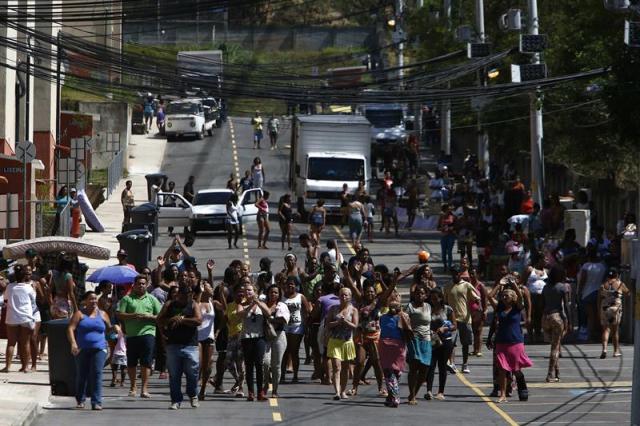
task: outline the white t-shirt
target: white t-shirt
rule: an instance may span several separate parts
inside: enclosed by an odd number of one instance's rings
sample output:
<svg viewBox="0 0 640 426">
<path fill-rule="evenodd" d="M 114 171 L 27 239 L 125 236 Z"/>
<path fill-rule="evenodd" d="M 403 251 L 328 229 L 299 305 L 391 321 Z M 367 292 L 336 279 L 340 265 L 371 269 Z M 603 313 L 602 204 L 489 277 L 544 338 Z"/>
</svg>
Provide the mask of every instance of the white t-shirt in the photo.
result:
<svg viewBox="0 0 640 426">
<path fill-rule="evenodd" d="M 605 275 L 606 271 L 606 266 L 601 262 L 587 262 L 581 267 L 580 273 L 582 278 L 582 274 L 586 274 L 586 280 L 584 286 L 582 290 L 581 297 L 583 299 L 599 289 L 604 280 Z"/>
<path fill-rule="evenodd" d="M 35 291 L 31 285 L 27 283 L 10 283 L 7 288 L 4 294 L 5 303 L 8 305 L 6 320 L 6 324 L 11 325 L 17 325 L 31 322 L 35 322 L 34 312 L 37 310 L 36 303 L 36 295 Z"/>
</svg>

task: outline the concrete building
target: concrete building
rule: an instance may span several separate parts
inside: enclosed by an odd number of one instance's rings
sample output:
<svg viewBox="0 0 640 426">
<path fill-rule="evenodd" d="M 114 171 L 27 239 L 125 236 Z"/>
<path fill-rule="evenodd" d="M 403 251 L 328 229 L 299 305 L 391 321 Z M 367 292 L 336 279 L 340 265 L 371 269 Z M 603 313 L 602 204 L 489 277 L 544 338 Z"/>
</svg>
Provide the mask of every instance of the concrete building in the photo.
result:
<svg viewBox="0 0 640 426">
<path fill-rule="evenodd" d="M 57 43 L 51 43 L 28 36 L 28 31 L 35 30 L 55 40 L 60 32 L 120 51 L 122 46 L 121 40 L 122 26 L 122 8 L 120 4 L 107 0 L 100 2 L 91 2 L 89 7 L 74 0 L 7 0 L 3 13 L 8 22 L 16 25 L 0 25 L 0 37 L 37 48 L 38 54 L 28 57 L 26 52 L 0 46 L 0 135 L 0 154 L 7 158 L 15 155 L 17 143 L 26 140 L 35 142 L 38 167 L 30 167 L 35 173 L 29 177 L 26 199 L 29 205 L 38 193 L 41 199 L 52 199 L 56 189 L 56 149 L 62 136 L 58 130 L 58 90 L 55 71 L 57 67 Z M 22 173 L 15 173 L 15 167 L 0 170 L 0 174 L 9 180 L 9 184 L 0 185 L 0 195 L 17 193 L 22 201 L 22 186 L 15 183 L 17 179 L 22 179 Z M 102 13 L 106 19 L 79 21 L 77 15 L 86 16 L 88 12 L 99 19 Z M 33 220 L 28 220 L 30 228 L 25 237 L 33 236 Z M 12 238 L 23 236 L 21 231 L 18 235 L 12 233 Z M 34 214 L 28 209 L 29 218 Z"/>
</svg>

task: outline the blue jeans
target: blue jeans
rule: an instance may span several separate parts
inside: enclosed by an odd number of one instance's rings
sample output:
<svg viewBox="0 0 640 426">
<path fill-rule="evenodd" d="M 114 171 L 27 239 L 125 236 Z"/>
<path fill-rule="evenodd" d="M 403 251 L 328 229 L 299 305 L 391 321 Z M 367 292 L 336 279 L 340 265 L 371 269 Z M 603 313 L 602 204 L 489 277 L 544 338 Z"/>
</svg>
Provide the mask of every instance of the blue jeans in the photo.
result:
<svg viewBox="0 0 640 426">
<path fill-rule="evenodd" d="M 452 257 L 454 244 L 456 239 L 455 235 L 452 234 L 442 235 L 440 241 L 441 245 L 442 257 L 443 264 L 445 268 L 451 268 L 453 261 Z"/>
<path fill-rule="evenodd" d="M 182 374 L 186 375 L 186 392 L 189 397 L 193 398 L 197 396 L 198 392 L 199 356 L 199 351 L 198 346 L 173 344 L 166 345 L 167 365 L 170 378 L 170 394 L 172 403 L 181 403 L 183 400 L 183 394 L 181 388 Z"/>
<path fill-rule="evenodd" d="M 91 397 L 91 406 L 102 405 L 102 374 L 107 354 L 107 349 L 82 349 L 75 358 L 76 364 L 76 403 L 84 403 L 88 393 Z"/>
</svg>

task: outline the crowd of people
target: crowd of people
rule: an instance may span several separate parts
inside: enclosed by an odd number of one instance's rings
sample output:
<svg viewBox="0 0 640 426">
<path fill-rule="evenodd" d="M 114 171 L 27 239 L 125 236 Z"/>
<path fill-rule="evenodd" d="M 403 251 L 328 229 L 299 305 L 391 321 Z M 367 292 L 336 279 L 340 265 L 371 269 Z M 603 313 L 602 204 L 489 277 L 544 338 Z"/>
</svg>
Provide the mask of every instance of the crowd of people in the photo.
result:
<svg viewBox="0 0 640 426">
<path fill-rule="evenodd" d="M 322 249 L 327 214 L 321 199 L 307 215 L 309 230 L 297 237 L 305 257 L 299 261 L 292 248 L 294 214 L 290 195 L 281 196 L 276 210 L 284 256 L 281 270 L 272 269 L 273 260 L 263 256 L 256 271 L 242 260 L 233 260 L 219 276 L 213 258 L 202 269 L 181 238 L 176 235 L 164 255 L 157 258 L 155 266 L 143 268 L 130 286 L 101 282 L 94 291 L 84 291 L 64 254 L 55 265 L 46 266 L 36 252 L 27 253 L 27 264 L 16 266 L 8 279 L 0 281 L 7 306 L 7 372 L 11 367 L 14 347 L 18 345 L 22 372 L 33 370 L 46 345 L 46 331 L 40 326 L 50 318 L 69 318 L 68 338 L 77 366 L 77 409 L 85 408 L 87 395 L 94 410 L 102 410 L 102 366 L 111 365 L 111 387 L 129 385 L 129 397 L 152 398 L 148 381 L 152 373 L 169 382 L 171 410 L 178 410 L 186 397 L 181 389 L 184 375 L 188 402 L 194 408 L 207 398 L 208 385 L 216 393 L 258 402 L 279 397 L 282 385 L 308 379 L 331 387 L 331 397 L 338 401 L 357 397 L 361 386 L 369 384 L 367 373 L 373 369 L 378 393 L 388 407 L 399 407 L 403 372 L 408 371 L 407 404 L 416 405 L 425 384 L 424 400 L 445 400 L 448 374 L 471 374 L 474 357 L 483 357 L 483 346 L 492 353 L 495 402 L 505 403 L 515 389 L 521 402 L 530 397 L 523 371 L 532 365 L 524 344 L 550 343 L 547 383 L 559 382 L 562 340 L 569 337 L 602 342 L 601 358 L 607 358 L 609 338 L 613 339 L 613 357 L 620 356 L 619 332 L 624 296 L 630 292 L 618 274 L 620 240 L 634 231 L 635 218 L 628 214 L 619 234 L 609 239 L 592 211 L 593 234 L 585 248 L 578 244 L 575 229 L 563 229 L 564 208 L 558 196 L 550 196 L 539 206 L 509 165 L 485 177 L 474 156 L 468 153 L 458 174 L 447 157 L 441 155 L 436 172 L 429 183 L 431 202 L 442 204 L 438 222 L 444 278 L 435 279 L 433 255 L 421 250 L 416 264 L 404 271 L 374 261 L 374 255 L 363 244 L 363 234 L 372 242 L 374 211 L 379 208 L 382 230 L 398 232 L 398 177 L 387 171 L 374 203 L 362 184 L 353 191 L 345 186 L 342 195 L 342 226 L 348 226 L 354 256 L 342 254 L 337 241 L 330 238 Z M 226 186 L 235 192 L 264 186 L 265 171 L 259 156 L 239 183 L 232 175 Z M 269 238 L 269 192 L 264 191 L 255 204 L 258 209 L 258 248 L 266 249 Z M 227 204 L 227 233 L 229 248 L 236 247 L 240 228 L 237 196 L 233 195 Z M 404 180 L 402 194 L 413 200 L 408 209 L 415 212 L 419 192 L 415 180 Z M 121 196 L 126 221 L 132 185 L 128 182 Z M 185 198 L 194 196 L 194 180 L 191 176 L 184 188 Z M 310 378 L 301 378 L 300 363 L 313 366 Z M 119 266 L 129 267 L 126 251 L 118 251 Z M 575 207 L 593 208 L 579 193 Z M 439 387 L 434 392 L 436 369 Z M 175 183 L 169 182 L 169 191 L 175 191 Z"/>
</svg>

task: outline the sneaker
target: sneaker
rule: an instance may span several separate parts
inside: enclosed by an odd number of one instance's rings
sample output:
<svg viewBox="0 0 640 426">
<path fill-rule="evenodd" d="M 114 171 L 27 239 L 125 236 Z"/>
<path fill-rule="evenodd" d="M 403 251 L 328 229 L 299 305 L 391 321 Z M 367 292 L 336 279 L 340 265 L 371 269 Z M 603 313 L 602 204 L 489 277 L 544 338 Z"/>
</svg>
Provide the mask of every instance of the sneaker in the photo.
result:
<svg viewBox="0 0 640 426">
<path fill-rule="evenodd" d="M 199 402 L 197 397 L 191 397 L 190 399 L 190 403 L 192 408 L 198 408 L 199 406 Z"/>
<path fill-rule="evenodd" d="M 605 359 L 607 356 L 607 352 L 605 351 L 603 351 L 600 356 L 600 359 Z"/>
<path fill-rule="evenodd" d="M 470 374 L 470 370 L 466 364 L 463 364 L 462 368 L 462 372 L 466 374 Z"/>
<path fill-rule="evenodd" d="M 447 370 L 448 370 L 450 374 L 456 374 L 458 371 L 456 366 L 455 363 L 447 363 Z"/>
<path fill-rule="evenodd" d="M 178 403 L 171 403 L 169 407 L 170 410 L 178 410 L 180 408 L 180 404 Z"/>
<path fill-rule="evenodd" d="M 432 400 L 433 398 L 432 392 L 430 391 L 429 391 L 424 395 L 424 399 L 427 400 Z"/>
</svg>

